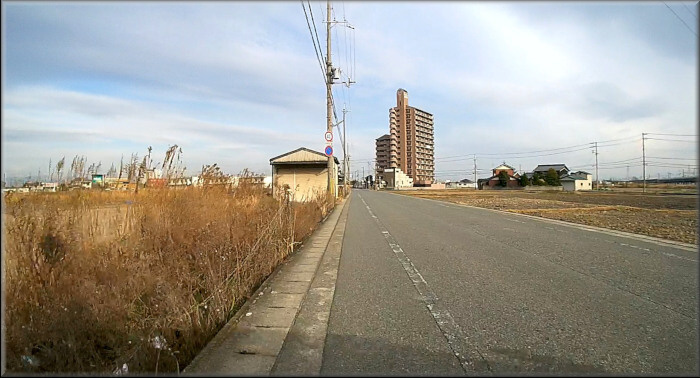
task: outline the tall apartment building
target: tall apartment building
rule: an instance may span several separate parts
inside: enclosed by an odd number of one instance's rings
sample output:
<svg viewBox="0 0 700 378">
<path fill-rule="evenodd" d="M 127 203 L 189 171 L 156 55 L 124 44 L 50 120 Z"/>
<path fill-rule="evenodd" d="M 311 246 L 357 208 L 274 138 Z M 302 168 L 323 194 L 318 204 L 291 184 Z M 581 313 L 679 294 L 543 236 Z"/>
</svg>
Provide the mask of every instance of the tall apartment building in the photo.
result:
<svg viewBox="0 0 700 378">
<path fill-rule="evenodd" d="M 393 168 L 397 167 L 397 144 L 396 140 L 392 139 L 389 134 L 386 134 L 376 139 L 376 160 L 377 168 L 381 170 L 388 168 Z"/>
<path fill-rule="evenodd" d="M 418 186 L 429 185 L 434 182 L 434 150 L 433 115 L 417 108 L 408 105 L 408 92 L 402 88 L 397 90 L 397 106 L 389 109 L 389 118 L 390 134 L 382 136 L 376 140 L 376 159 L 378 172 L 382 172 L 386 168 L 398 168 L 413 180 L 414 185 Z"/>
</svg>

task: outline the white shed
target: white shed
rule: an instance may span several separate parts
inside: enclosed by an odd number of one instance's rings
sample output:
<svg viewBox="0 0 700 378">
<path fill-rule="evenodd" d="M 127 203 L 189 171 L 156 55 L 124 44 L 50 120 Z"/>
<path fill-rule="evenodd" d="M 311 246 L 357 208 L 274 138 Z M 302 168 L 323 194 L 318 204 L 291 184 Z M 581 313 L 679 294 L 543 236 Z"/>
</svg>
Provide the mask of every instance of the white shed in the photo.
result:
<svg viewBox="0 0 700 378">
<path fill-rule="evenodd" d="M 592 176 L 590 173 L 582 171 L 571 173 L 559 178 L 564 191 L 571 191 L 592 190 Z"/>
</svg>

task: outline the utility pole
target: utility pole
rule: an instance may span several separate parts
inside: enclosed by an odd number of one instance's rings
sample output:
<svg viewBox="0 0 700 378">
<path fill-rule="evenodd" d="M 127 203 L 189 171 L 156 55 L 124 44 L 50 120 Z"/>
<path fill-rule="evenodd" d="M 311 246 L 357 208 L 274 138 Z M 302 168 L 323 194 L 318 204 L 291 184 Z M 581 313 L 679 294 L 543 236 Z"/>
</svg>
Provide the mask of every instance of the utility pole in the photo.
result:
<svg viewBox="0 0 700 378">
<path fill-rule="evenodd" d="M 368 173 L 367 171 L 368 177 L 371 171 L 372 173 L 371 166 L 371 161 L 368 161 L 367 163 Z M 371 188 L 370 187 L 370 183 L 368 179 L 367 181 L 367 189 Z"/>
<path fill-rule="evenodd" d="M 598 149 L 597 142 L 594 142 L 594 145 L 595 151 L 593 151 L 595 155 L 595 179 L 596 183 L 595 187 L 597 191 L 599 189 L 598 168 Z"/>
<path fill-rule="evenodd" d="M 473 157 L 474 169 L 473 173 L 474 177 L 474 182 L 476 185 L 477 179 L 477 169 L 476 156 L 474 153 Z"/>
<path fill-rule="evenodd" d="M 343 142 L 344 164 L 343 163 L 344 171 L 343 173 L 344 177 L 344 189 L 345 195 L 347 195 L 348 185 L 347 186 L 348 176 L 348 161 L 349 163 L 347 148 L 346 122 L 346 115 L 347 111 L 344 105 L 343 110 Z"/>
<path fill-rule="evenodd" d="M 642 137 L 643 155 L 643 193 L 647 192 L 646 191 L 646 169 L 645 150 L 645 134 L 647 133 L 642 133 Z"/>
<path fill-rule="evenodd" d="M 365 186 L 365 179 L 366 179 L 364 171 L 364 165 L 362 168 L 362 185 L 364 189 Z"/>
<path fill-rule="evenodd" d="M 327 103 L 327 132 L 332 132 L 332 123 L 331 119 L 332 113 L 332 91 L 331 87 L 333 82 L 333 72 L 331 60 L 331 9 L 330 0 L 327 0 L 327 38 L 326 75 Z M 333 177 L 334 165 L 333 167 L 334 162 L 332 154 L 328 158 L 327 166 L 328 174 L 328 190 L 332 197 L 335 198 L 335 181 Z"/>
</svg>

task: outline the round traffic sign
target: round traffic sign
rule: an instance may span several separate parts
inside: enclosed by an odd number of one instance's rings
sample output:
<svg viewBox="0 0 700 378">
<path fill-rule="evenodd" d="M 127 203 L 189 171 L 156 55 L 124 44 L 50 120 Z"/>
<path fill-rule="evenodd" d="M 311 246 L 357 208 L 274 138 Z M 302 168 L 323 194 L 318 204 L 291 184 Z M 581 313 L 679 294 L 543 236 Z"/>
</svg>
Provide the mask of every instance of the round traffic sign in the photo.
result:
<svg viewBox="0 0 700 378">
<path fill-rule="evenodd" d="M 333 150 L 332 146 L 326 146 L 325 150 L 325 154 L 328 156 L 332 156 L 333 152 Z"/>
<path fill-rule="evenodd" d="M 324 136 L 325 140 L 329 142 L 333 140 L 333 136 L 332 132 L 328 131 L 327 131 Z"/>
</svg>

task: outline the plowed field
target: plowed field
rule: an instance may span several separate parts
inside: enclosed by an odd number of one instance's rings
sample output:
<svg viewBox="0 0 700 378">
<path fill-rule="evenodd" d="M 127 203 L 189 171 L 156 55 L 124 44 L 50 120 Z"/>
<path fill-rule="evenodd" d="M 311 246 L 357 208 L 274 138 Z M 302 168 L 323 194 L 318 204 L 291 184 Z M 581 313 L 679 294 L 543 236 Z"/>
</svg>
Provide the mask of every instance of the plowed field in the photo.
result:
<svg viewBox="0 0 700 378">
<path fill-rule="evenodd" d="M 538 192 L 497 190 L 487 191 L 449 189 L 451 190 L 416 190 L 394 191 L 399 194 L 446 201 L 465 205 L 519 213 L 645 235 L 693 244 L 697 244 L 698 225 L 697 195 L 676 195 L 624 193 L 574 192 Z"/>
</svg>

